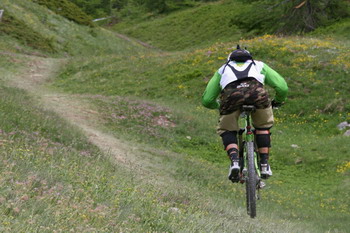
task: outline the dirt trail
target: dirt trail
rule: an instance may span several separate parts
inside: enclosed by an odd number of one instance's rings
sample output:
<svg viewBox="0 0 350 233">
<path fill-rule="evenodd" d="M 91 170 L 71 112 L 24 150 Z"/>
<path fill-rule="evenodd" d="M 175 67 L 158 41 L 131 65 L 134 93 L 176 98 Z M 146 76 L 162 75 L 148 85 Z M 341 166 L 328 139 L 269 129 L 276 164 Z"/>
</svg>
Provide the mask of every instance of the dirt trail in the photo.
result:
<svg viewBox="0 0 350 233">
<path fill-rule="evenodd" d="M 118 33 L 115 32 L 115 35 L 120 38 L 130 42 L 132 43 L 135 42 L 141 45 L 146 48 L 160 50 L 156 48 L 155 47 L 150 45 L 150 44 L 144 42 L 136 39 L 132 39 L 128 37 L 125 35 Z"/>
<path fill-rule="evenodd" d="M 101 122 L 101 118 L 91 105 L 86 95 L 81 95 L 62 93 L 47 86 L 48 82 L 55 77 L 68 60 L 64 59 L 44 58 L 33 56 L 26 56 L 28 63 L 27 68 L 23 70 L 21 75 L 12 75 L 6 80 L 9 86 L 25 90 L 32 95 L 43 108 L 54 112 L 82 131 L 91 143 L 97 146 L 112 162 L 117 164 L 130 170 L 146 183 L 161 187 L 174 181 L 173 177 L 164 170 L 162 165 L 160 166 L 157 158 L 157 154 L 162 156 L 163 152 L 153 148 L 146 148 L 143 144 L 142 148 L 129 142 L 118 138 L 114 135 L 107 133 L 103 130 L 103 122 Z"/>
<path fill-rule="evenodd" d="M 42 104 L 44 108 L 55 112 L 72 124 L 76 126 L 82 130 L 84 134 L 88 137 L 89 141 L 97 146 L 104 152 L 110 154 L 112 159 L 118 163 L 133 169 L 140 169 L 141 165 L 132 153 L 137 149 L 127 143 L 127 142 L 119 140 L 113 136 L 99 130 L 99 122 L 98 113 L 96 112 L 90 107 L 88 102 L 76 95 L 70 95 L 65 93 L 53 92 L 53 90 L 45 86 L 46 82 L 53 78 L 60 68 L 66 61 L 62 59 L 58 59 L 33 57 L 28 57 L 29 59 L 28 69 L 24 71 L 22 75 L 14 76 L 8 81 L 11 86 L 25 90 L 38 99 L 38 102 Z"/>
</svg>

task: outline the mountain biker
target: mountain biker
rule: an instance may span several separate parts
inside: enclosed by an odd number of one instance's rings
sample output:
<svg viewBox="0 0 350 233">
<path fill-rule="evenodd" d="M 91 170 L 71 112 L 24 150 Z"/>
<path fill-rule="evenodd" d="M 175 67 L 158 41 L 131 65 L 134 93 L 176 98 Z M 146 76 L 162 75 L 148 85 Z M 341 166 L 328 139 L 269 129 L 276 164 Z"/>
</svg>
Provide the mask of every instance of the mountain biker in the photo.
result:
<svg viewBox="0 0 350 233">
<path fill-rule="evenodd" d="M 270 130 L 274 122 L 272 108 L 281 106 L 287 97 L 288 87 L 283 77 L 267 65 L 261 61 L 253 60 L 252 56 L 248 50 L 242 49 L 237 44 L 237 49 L 230 53 L 226 63 L 220 67 L 208 83 L 202 97 L 202 103 L 206 108 L 213 109 L 219 109 L 220 115 L 217 132 L 221 136 L 224 147 L 231 161 L 228 178 L 233 182 L 238 182 L 240 169 L 237 140 L 237 131 L 239 130 L 238 121 L 241 111 L 242 104 L 255 105 L 256 111 L 252 113 L 252 117 L 256 140 L 260 157 L 260 166 L 262 178 L 267 179 L 272 175 L 272 171 L 268 162 L 269 156 L 270 140 Z M 270 101 L 267 91 L 263 88 L 265 83 L 274 89 L 276 93 L 274 100 Z M 220 100 L 216 99 L 220 94 Z"/>
</svg>

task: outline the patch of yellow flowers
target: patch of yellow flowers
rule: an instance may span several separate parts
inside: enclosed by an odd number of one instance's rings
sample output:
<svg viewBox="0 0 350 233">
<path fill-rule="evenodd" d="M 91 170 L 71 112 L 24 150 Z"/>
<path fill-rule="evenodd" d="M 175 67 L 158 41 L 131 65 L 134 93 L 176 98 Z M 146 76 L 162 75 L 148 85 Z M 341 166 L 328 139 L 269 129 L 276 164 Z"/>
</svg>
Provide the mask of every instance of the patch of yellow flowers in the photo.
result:
<svg viewBox="0 0 350 233">
<path fill-rule="evenodd" d="M 337 167 L 337 172 L 340 173 L 344 173 L 348 170 L 350 170 L 350 160 L 349 162 L 345 162 L 344 164 Z"/>
</svg>

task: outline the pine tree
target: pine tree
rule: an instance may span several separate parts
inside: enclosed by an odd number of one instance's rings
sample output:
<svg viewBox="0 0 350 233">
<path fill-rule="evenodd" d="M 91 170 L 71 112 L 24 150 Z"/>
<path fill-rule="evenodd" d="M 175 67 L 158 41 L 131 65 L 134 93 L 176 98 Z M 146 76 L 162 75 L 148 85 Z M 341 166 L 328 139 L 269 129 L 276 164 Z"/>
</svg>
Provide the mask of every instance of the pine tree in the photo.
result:
<svg viewBox="0 0 350 233">
<path fill-rule="evenodd" d="M 285 22 L 283 26 L 279 31 L 282 32 L 295 32 L 302 33 L 312 31 L 316 29 L 317 27 L 326 25 L 330 23 L 349 16 L 349 3 L 344 0 L 291 0 L 287 1 L 285 0 L 283 1 L 279 1 L 280 3 L 287 2 L 284 6 L 284 14 L 281 20 Z"/>
</svg>

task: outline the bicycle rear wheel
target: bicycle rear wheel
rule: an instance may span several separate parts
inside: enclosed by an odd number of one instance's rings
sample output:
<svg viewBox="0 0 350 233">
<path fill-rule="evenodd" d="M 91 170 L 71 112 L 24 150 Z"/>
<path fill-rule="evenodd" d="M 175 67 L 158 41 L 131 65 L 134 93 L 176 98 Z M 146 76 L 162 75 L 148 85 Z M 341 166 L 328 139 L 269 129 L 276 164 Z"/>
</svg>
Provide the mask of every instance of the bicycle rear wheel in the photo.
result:
<svg viewBox="0 0 350 233">
<path fill-rule="evenodd" d="M 255 167 L 254 152 L 254 143 L 252 142 L 247 142 L 247 152 L 248 178 L 246 182 L 246 191 L 247 205 L 247 209 L 248 215 L 252 218 L 256 217 L 256 192 L 257 176 Z"/>
</svg>

